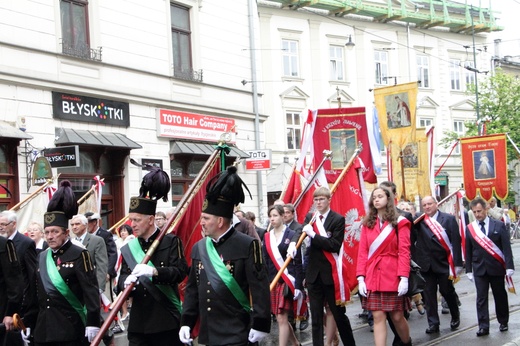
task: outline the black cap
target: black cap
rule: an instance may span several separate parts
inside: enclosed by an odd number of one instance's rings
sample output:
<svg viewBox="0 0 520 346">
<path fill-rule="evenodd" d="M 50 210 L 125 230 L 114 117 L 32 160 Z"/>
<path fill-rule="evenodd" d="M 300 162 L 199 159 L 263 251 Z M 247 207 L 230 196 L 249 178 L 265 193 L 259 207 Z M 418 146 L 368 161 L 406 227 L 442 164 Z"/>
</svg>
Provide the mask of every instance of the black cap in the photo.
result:
<svg viewBox="0 0 520 346">
<path fill-rule="evenodd" d="M 156 200 L 152 200 L 147 198 L 137 197 L 132 197 L 130 200 L 129 213 L 137 213 L 147 215 L 155 215 L 156 207 Z"/>
<path fill-rule="evenodd" d="M 53 211 L 51 212 L 46 212 L 44 215 L 44 228 L 50 226 L 56 226 L 61 227 L 67 229 L 68 227 L 68 222 L 69 220 L 65 213 L 60 211 Z"/>
<path fill-rule="evenodd" d="M 51 226 L 58 226 L 67 229 L 68 227 L 68 220 L 78 213 L 78 208 L 77 202 L 69 181 L 65 180 L 60 183 L 60 187 L 54 193 L 47 207 L 47 211 L 44 215 L 44 227 Z"/>
<path fill-rule="evenodd" d="M 167 173 L 159 168 L 151 167 L 147 167 L 146 169 L 150 170 L 143 178 L 141 184 L 139 197 L 134 197 L 130 198 L 129 213 L 137 213 L 147 215 L 155 215 L 157 200 L 162 198 L 165 203 L 168 199 L 168 195 L 170 192 L 170 179 Z"/>
</svg>

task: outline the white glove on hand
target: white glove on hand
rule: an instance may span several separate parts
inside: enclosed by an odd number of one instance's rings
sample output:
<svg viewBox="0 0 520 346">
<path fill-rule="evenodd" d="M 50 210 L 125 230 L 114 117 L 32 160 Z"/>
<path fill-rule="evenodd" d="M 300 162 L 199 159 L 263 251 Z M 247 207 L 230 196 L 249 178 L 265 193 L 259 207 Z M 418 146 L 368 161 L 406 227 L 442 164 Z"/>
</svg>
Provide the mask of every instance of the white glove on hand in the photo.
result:
<svg viewBox="0 0 520 346">
<path fill-rule="evenodd" d="M 457 277 L 461 277 L 459 276 L 461 275 L 463 271 L 463 267 L 455 267 L 455 272 Z"/>
<path fill-rule="evenodd" d="M 138 284 L 138 280 L 137 276 L 131 274 L 126 278 L 124 282 L 124 286 L 125 288 L 132 284 L 132 283 L 136 283 L 136 285 Z"/>
<path fill-rule="evenodd" d="M 473 282 L 474 278 L 474 276 L 472 272 L 466 274 L 469 280 Z"/>
<path fill-rule="evenodd" d="M 182 343 L 187 344 L 191 343 L 193 340 L 190 336 L 190 331 L 191 331 L 190 327 L 186 326 L 182 326 L 179 331 L 179 338 Z"/>
<path fill-rule="evenodd" d="M 298 300 L 302 295 L 302 294 L 301 290 L 297 289 L 296 288 L 294 292 L 294 296 L 293 300 Z"/>
<path fill-rule="evenodd" d="M 254 330 L 256 329 L 251 329 L 249 333 L 249 335 L 248 340 L 252 343 L 258 342 L 262 340 L 264 337 L 268 335 L 268 333 L 260 331 Z"/>
<path fill-rule="evenodd" d="M 85 337 L 87 337 L 88 341 L 91 342 L 95 337 L 99 331 L 100 329 L 99 327 L 87 326 L 85 330 Z"/>
<path fill-rule="evenodd" d="M 137 264 L 131 274 L 136 276 L 137 277 L 145 276 L 146 277 L 152 277 L 154 272 L 154 268 L 145 264 Z"/>
<path fill-rule="evenodd" d="M 408 291 L 408 278 L 406 277 L 401 277 L 398 287 L 398 296 L 401 296 L 405 295 Z"/>
<path fill-rule="evenodd" d="M 358 282 L 358 290 L 359 294 L 366 298 L 367 295 L 367 288 L 365 283 L 364 278 L 365 277 L 361 276 L 357 278 Z"/>
<path fill-rule="evenodd" d="M 305 244 L 306 248 L 310 247 L 311 245 L 311 239 L 309 237 L 305 237 L 304 241 L 302 242 Z"/>
<path fill-rule="evenodd" d="M 289 247 L 288 245 L 287 256 L 288 256 L 294 259 L 295 258 L 297 253 L 296 244 L 295 242 L 290 242 Z"/>
<path fill-rule="evenodd" d="M 25 333 L 22 329 L 21 332 L 20 332 L 25 346 L 28 346 L 30 343 L 29 338 L 31 334 L 31 331 L 29 327 L 27 327 L 25 331 Z"/>
<path fill-rule="evenodd" d="M 514 270 L 512 269 L 506 269 L 506 276 L 511 277 L 513 276 L 514 272 Z"/>
<path fill-rule="evenodd" d="M 306 233 L 308 237 L 313 238 L 316 234 L 312 226 L 307 224 L 303 228 L 303 232 L 305 232 Z"/>
</svg>

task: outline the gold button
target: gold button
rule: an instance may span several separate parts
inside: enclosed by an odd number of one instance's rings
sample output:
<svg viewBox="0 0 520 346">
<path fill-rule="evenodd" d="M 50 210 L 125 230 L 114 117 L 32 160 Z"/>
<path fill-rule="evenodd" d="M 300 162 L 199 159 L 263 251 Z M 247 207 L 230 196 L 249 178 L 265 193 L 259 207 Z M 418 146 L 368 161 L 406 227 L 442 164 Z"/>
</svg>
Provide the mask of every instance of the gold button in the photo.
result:
<svg viewBox="0 0 520 346">
<path fill-rule="evenodd" d="M 207 299 L 208 304 L 211 300 L 209 299 Z"/>
<path fill-rule="evenodd" d="M 211 285 L 209 281 L 208 280 L 207 285 Z"/>
<path fill-rule="evenodd" d="M 208 306 L 207 311 L 211 311 L 211 307 L 209 307 Z"/>
<path fill-rule="evenodd" d="M 207 290 L 208 295 L 210 292 L 210 290 Z"/>
</svg>

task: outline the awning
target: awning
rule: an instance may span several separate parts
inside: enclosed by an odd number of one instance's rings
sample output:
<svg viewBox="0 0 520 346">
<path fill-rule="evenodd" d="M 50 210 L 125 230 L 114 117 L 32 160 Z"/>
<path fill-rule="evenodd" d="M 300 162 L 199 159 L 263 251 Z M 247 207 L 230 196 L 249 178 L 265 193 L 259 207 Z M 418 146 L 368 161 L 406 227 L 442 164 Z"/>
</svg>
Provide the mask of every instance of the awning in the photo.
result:
<svg viewBox="0 0 520 346">
<path fill-rule="evenodd" d="M 215 149 L 215 145 L 208 144 L 204 143 L 190 142 L 174 141 L 170 143 L 170 148 L 169 155 L 204 155 L 208 156 L 212 154 Z M 230 157 L 249 158 L 249 155 L 243 151 L 235 147 L 230 146 L 230 153 L 226 156 Z"/>
<path fill-rule="evenodd" d="M 78 130 L 59 128 L 55 128 L 55 145 L 72 145 L 76 144 L 81 145 L 86 145 L 108 147 L 118 149 L 139 149 L 143 147 L 122 134 L 96 131 Z"/>
<path fill-rule="evenodd" d="M 33 137 L 27 134 L 23 131 L 9 124 L 4 122 L 0 122 L 0 137 L 14 139 L 33 139 Z"/>
</svg>

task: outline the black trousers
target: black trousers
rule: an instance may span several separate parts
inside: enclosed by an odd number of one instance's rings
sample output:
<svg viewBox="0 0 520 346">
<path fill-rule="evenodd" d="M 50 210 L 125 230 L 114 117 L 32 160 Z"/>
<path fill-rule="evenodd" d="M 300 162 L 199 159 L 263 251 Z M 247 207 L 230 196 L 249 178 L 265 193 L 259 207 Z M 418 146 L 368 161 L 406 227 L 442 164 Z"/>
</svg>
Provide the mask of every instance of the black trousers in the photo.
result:
<svg viewBox="0 0 520 346">
<path fill-rule="evenodd" d="M 319 275 L 317 279 L 314 283 L 308 283 L 308 292 L 310 303 L 312 326 L 312 332 L 313 346 L 324 346 L 324 329 L 323 325 L 324 309 L 324 302 L 326 301 L 335 319 L 342 342 L 344 346 L 354 346 L 355 342 L 352 329 L 348 318 L 345 313 L 346 312 L 345 307 L 337 306 L 335 300 L 335 292 L 334 285 L 329 285 L 323 284 Z"/>
<path fill-rule="evenodd" d="M 438 326 L 440 323 L 438 311 L 437 292 L 437 286 L 442 296 L 445 298 L 448 305 L 452 319 L 459 319 L 460 317 L 459 309 L 457 301 L 457 297 L 452 280 L 449 279 L 447 274 L 438 274 L 430 270 L 427 272 L 421 272 L 425 279 L 425 288 L 423 292 L 423 296 L 426 307 L 427 317 L 429 326 Z"/>
<path fill-rule="evenodd" d="M 183 346 L 184 344 L 180 341 L 179 336 L 179 329 L 175 329 L 167 331 L 158 333 L 153 333 L 149 334 L 128 332 L 128 336 L 129 346 Z"/>
<path fill-rule="evenodd" d="M 484 276 L 474 276 L 474 280 L 476 288 L 477 296 L 476 305 L 479 328 L 489 329 L 489 318 L 488 295 L 490 285 L 494 297 L 497 320 L 500 324 L 507 324 L 509 319 L 509 309 L 507 292 L 505 288 L 504 280 L 504 276 L 494 276 L 486 275 Z"/>
</svg>

